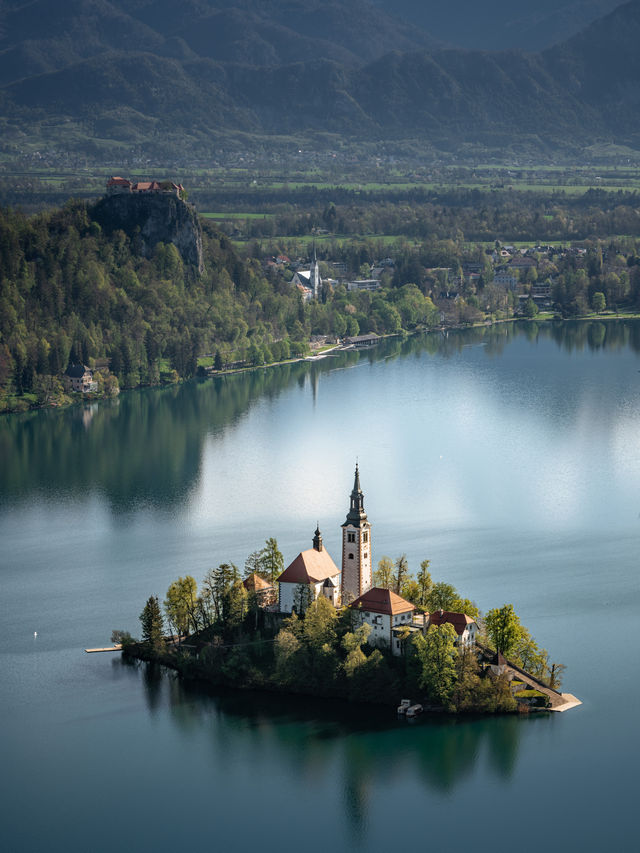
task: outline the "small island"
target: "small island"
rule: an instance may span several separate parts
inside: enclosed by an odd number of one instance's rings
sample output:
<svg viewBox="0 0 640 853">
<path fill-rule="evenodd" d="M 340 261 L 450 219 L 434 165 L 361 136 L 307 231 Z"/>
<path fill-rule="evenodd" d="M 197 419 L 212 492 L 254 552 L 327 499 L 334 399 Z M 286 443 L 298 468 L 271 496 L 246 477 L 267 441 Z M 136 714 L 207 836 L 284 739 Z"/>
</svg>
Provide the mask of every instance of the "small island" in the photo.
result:
<svg viewBox="0 0 640 853">
<path fill-rule="evenodd" d="M 559 691 L 564 666 L 553 662 L 520 622 L 511 603 L 491 610 L 482 618 L 477 606 L 448 583 L 432 581 L 427 560 L 423 560 L 415 578 L 410 575 L 406 557 L 382 557 L 373 571 L 371 528 L 365 509 L 357 464 L 348 513 L 342 526 L 341 570 L 326 550 L 318 527 L 310 549 L 300 552 L 286 568 L 275 538 L 266 539 L 265 547 L 246 558 L 244 580 L 236 566 L 227 562 L 207 572 L 199 591 L 193 576 L 181 577 L 170 585 L 162 608 L 157 596 L 150 596 L 141 614 L 142 639 L 136 641 L 125 631 L 113 631 L 112 640 L 128 659 L 157 663 L 174 669 L 183 677 L 226 687 L 278 691 L 394 706 L 402 713 L 408 707 L 440 713 L 528 713 L 532 711 L 563 711 L 581 704 L 573 695 Z"/>
</svg>

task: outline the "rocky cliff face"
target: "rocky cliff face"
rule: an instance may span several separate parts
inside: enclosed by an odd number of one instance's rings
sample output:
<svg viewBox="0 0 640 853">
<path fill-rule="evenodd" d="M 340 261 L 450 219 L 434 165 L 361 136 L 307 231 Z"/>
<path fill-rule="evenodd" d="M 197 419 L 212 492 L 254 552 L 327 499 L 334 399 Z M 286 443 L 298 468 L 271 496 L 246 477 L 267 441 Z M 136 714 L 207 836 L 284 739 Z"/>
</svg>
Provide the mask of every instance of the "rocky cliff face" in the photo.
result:
<svg viewBox="0 0 640 853">
<path fill-rule="evenodd" d="M 174 195 L 167 193 L 125 193 L 106 196 L 96 203 L 92 211 L 92 218 L 96 221 L 107 231 L 122 230 L 133 238 L 137 252 L 146 257 L 151 257 L 157 243 L 173 243 L 177 248 L 184 262 L 197 268 L 199 273 L 203 272 L 202 234 L 195 207 L 186 203 Z"/>
</svg>

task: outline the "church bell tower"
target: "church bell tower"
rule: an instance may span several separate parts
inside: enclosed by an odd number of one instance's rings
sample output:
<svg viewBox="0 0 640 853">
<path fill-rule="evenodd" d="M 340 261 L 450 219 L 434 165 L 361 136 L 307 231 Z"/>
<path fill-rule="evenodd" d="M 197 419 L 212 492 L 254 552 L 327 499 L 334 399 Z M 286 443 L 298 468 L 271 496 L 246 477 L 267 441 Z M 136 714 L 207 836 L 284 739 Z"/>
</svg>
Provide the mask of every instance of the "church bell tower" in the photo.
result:
<svg viewBox="0 0 640 853">
<path fill-rule="evenodd" d="M 342 526 L 342 572 L 341 581 L 342 603 L 346 604 L 368 591 L 372 586 L 371 533 L 371 527 L 364 509 L 364 499 L 360 484 L 358 464 L 356 465 L 354 485 L 350 498 L 350 506 L 346 520 Z"/>
<path fill-rule="evenodd" d="M 310 270 L 309 286 L 311 289 L 315 300 L 319 299 L 321 295 L 322 281 L 319 272 L 319 267 L 316 254 L 315 242 L 314 240 L 313 253 L 313 259 L 311 263 Z"/>
</svg>

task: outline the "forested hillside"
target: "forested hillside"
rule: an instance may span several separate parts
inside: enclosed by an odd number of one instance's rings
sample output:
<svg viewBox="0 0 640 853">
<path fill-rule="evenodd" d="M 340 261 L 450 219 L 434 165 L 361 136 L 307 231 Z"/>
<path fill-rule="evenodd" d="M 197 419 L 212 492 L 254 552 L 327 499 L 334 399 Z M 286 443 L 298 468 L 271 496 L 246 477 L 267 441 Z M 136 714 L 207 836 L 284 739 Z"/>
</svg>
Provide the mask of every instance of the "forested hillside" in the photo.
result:
<svg viewBox="0 0 640 853">
<path fill-rule="evenodd" d="M 159 383 L 162 378 L 194 375 L 198 356 L 217 347 L 228 354 L 286 338 L 300 343 L 304 338 L 298 295 L 288 286 L 280 291 L 265 280 L 258 264 L 240 260 L 226 237 L 205 226 L 203 238 L 207 272 L 200 278 L 192 267 L 185 266 L 175 246 L 159 243 L 151 260 L 135 255 L 130 237 L 120 230 L 106 237 L 84 203 L 70 202 L 63 210 L 29 219 L 13 212 L 0 212 L 0 384 L 5 398 L 31 392 L 34 402 L 44 402 L 50 397 L 70 361 L 92 364 L 94 359 L 108 359 L 110 370 L 124 387 Z"/>
<path fill-rule="evenodd" d="M 158 243 L 150 259 L 136 254 L 136 234 L 128 235 L 120 229 L 108 235 L 92 217 L 94 206 L 72 200 L 61 210 L 28 218 L 19 213 L 0 210 L 0 411 L 56 402 L 62 392 L 62 376 L 70 362 L 98 367 L 98 378 L 108 392 L 114 376 L 123 388 L 167 382 L 195 375 L 199 356 L 210 354 L 220 366 L 235 361 L 257 365 L 306 353 L 311 333 L 393 332 L 435 319 L 434 305 L 413 285 L 377 295 L 349 294 L 342 287 L 317 303 L 303 304 L 299 291 L 279 271 L 267 278 L 258 259 L 241 260 L 226 236 L 205 223 L 203 229 L 204 274 L 199 275 L 196 267 L 184 263 L 175 245 Z"/>
</svg>

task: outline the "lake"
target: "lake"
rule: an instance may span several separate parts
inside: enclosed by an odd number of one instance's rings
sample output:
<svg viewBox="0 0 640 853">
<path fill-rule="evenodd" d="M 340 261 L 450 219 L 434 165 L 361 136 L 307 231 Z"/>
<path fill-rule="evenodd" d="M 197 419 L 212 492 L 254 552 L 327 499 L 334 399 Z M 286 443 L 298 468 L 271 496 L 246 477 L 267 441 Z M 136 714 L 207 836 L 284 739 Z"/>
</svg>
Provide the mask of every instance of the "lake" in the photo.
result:
<svg viewBox="0 0 640 853">
<path fill-rule="evenodd" d="M 640 322 L 612 321 L 500 326 L 388 341 L 372 350 L 167 388 L 124 393 L 116 401 L 0 418 L 0 530 L 3 840 L 9 851 L 152 851 L 211 847 L 224 850 L 386 851 L 397 846 L 465 845 L 481 851 L 618 848 L 634 837 L 638 747 L 640 599 Z M 371 528 L 374 561 L 406 553 L 412 570 L 430 558 L 432 578 L 452 583 L 483 610 L 509 602 L 553 660 L 567 665 L 563 686 L 584 702 L 567 713 L 525 718 L 423 718 L 414 725 L 398 722 L 390 711 L 263 694 L 207 692 L 143 667 L 123 665 L 119 655 L 85 655 L 84 647 L 107 645 L 114 627 L 140 635 L 138 617 L 150 593 L 163 597 L 171 581 L 188 572 L 200 581 L 210 567 L 229 560 L 242 566 L 247 555 L 275 535 L 287 562 L 310 545 L 317 522 L 336 563 L 357 458 Z"/>
</svg>

